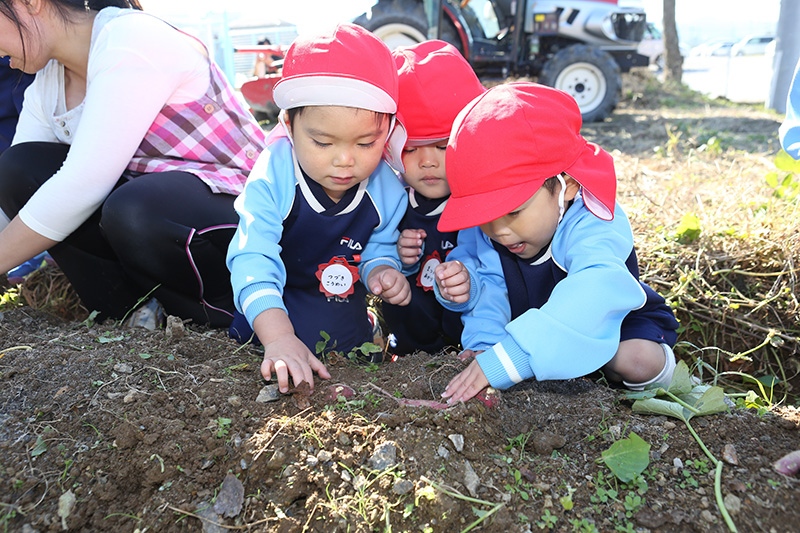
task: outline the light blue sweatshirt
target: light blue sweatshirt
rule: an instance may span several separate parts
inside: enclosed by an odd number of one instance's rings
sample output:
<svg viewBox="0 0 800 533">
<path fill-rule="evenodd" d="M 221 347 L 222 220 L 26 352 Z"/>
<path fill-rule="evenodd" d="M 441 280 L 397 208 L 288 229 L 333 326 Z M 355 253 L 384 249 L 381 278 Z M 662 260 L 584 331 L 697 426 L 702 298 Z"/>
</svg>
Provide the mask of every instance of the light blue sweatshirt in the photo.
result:
<svg viewBox="0 0 800 533">
<path fill-rule="evenodd" d="M 586 375 L 600 368 L 612 359 L 619 347 L 621 323 L 629 312 L 644 305 L 647 297 L 640 283 L 624 264 L 633 249 L 633 236 L 627 216 L 617 204 L 613 221 L 603 221 L 590 213 L 579 194 L 558 225 L 550 247 L 552 258 L 568 275 L 555 287 L 548 301 L 539 308 L 531 308 L 512 321 L 507 288 L 500 259 L 489 238 L 477 227 L 460 231 L 457 246 L 448 256 L 448 261 L 459 260 L 470 270 L 471 292 L 469 301 L 460 305 L 444 300 L 437 290 L 437 298 L 446 308 L 461 312 L 464 325 L 462 344 L 465 349 L 484 350 L 476 359 L 491 385 L 501 390 L 535 376 L 537 380 L 568 379 Z"/>
<path fill-rule="evenodd" d="M 800 160 L 800 60 L 795 69 L 787 100 L 786 111 L 786 116 L 779 129 L 779 136 L 783 149 L 794 159 Z"/>
</svg>

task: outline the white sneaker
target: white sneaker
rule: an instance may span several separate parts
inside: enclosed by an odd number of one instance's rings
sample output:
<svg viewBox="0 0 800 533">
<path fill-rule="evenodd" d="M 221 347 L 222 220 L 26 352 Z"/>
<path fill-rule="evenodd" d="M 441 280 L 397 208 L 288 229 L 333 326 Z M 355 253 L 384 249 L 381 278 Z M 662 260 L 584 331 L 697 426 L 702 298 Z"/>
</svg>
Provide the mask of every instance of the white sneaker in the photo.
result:
<svg viewBox="0 0 800 533">
<path fill-rule="evenodd" d="M 165 318 L 165 313 L 162 305 L 154 298 L 151 298 L 140 307 L 134 311 L 130 315 L 122 325 L 128 328 L 141 327 L 151 331 L 164 324 Z"/>
</svg>

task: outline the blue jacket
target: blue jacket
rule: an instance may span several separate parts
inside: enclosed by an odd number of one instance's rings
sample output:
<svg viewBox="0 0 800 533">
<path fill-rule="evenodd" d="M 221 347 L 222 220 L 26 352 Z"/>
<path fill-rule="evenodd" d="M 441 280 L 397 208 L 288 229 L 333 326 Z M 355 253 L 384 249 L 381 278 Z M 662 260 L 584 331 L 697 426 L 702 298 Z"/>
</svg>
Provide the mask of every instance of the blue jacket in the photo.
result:
<svg viewBox="0 0 800 533">
<path fill-rule="evenodd" d="M 779 129 L 779 137 L 783 148 L 792 158 L 800 160 L 800 61 L 797 63 L 787 99 L 786 112 L 786 116 Z"/>
<path fill-rule="evenodd" d="M 453 311 L 461 311 L 464 328 L 462 344 L 465 349 L 484 350 L 476 359 L 492 387 L 503 389 L 534 376 L 539 380 L 576 378 L 595 371 L 611 360 L 619 347 L 621 323 L 628 313 L 643 306 L 646 301 L 645 289 L 625 264 L 633 249 L 633 236 L 627 216 L 617 204 L 613 221 L 604 221 L 591 214 L 578 194 L 557 228 L 549 249 L 553 261 L 567 273 L 555 286 L 548 300 L 538 308 L 531 308 L 512 320 L 508 291 L 499 255 L 486 235 L 478 227 L 459 231 L 458 245 L 447 258 L 461 261 L 470 270 L 471 292 L 469 301 L 457 306 L 437 295 L 441 303 Z"/>
</svg>

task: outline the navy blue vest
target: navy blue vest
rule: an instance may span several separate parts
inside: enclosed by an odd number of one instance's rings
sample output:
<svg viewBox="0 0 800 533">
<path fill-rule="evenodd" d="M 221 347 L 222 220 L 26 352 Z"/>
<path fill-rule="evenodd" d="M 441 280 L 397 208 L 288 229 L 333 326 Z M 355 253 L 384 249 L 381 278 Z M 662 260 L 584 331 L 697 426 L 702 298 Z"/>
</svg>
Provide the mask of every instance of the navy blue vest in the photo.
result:
<svg viewBox="0 0 800 533">
<path fill-rule="evenodd" d="M 448 253 L 455 247 L 457 239 L 457 232 L 442 232 L 438 230 L 437 226 L 443 206 L 448 198 L 434 199 L 428 199 L 409 188 L 409 205 L 399 227 L 401 232 L 406 229 L 422 229 L 427 233 L 424 242 L 424 254 L 420 261 L 420 267 L 419 272 L 408 277 L 412 290 L 421 289 L 431 292 L 433 280 L 431 266 L 436 266 L 427 262 L 434 257 L 443 263 Z"/>
<path fill-rule="evenodd" d="M 446 198 L 436 199 L 428 199 L 409 188 L 409 205 L 399 227 L 400 231 L 407 229 L 425 229 L 424 254 L 420 261 L 419 272 L 407 276 L 412 296 L 410 304 L 406 306 L 398 306 L 383 302 L 382 307 L 384 320 L 395 337 L 395 352 L 401 355 L 410 354 L 417 350 L 435 353 L 446 346 L 459 344 L 463 326 L 460 319 L 460 314 L 444 309 L 436 299 L 433 290 L 435 266 L 444 260 L 448 253 L 455 247 L 458 232 L 440 232 L 437 226 Z"/>
<path fill-rule="evenodd" d="M 357 280 L 357 268 L 361 260 L 360 255 L 381 219 L 366 191 L 366 181 L 350 189 L 338 203 L 330 199 L 319 184 L 303 176 L 314 198 L 323 207 L 321 211 L 315 210 L 303 194 L 303 188 L 298 184 L 292 209 L 285 221 L 281 241 L 281 255 L 287 274 L 283 298 L 297 337 L 305 343 L 314 354 L 317 341 L 322 339 L 320 332 L 324 331 L 332 337 L 326 348 L 346 352 L 372 339 L 372 329 L 368 321 L 366 307 L 366 289 L 361 280 Z"/>
</svg>

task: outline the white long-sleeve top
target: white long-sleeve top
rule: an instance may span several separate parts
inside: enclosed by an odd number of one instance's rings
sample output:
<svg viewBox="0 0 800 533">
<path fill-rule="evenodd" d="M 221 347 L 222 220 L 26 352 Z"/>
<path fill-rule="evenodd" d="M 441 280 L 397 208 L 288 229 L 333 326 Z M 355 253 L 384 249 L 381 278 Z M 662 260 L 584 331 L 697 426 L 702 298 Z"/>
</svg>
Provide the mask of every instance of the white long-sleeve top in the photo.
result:
<svg viewBox="0 0 800 533">
<path fill-rule="evenodd" d="M 84 101 L 74 109 L 66 110 L 63 65 L 53 60 L 40 71 L 26 93 L 13 144 L 32 141 L 57 142 L 72 145 L 62 168 L 38 190 L 19 213 L 21 220 L 34 231 L 56 241 L 62 240 L 84 222 L 102 203 L 116 184 L 160 110 L 166 105 L 190 102 L 202 96 L 208 88 L 210 75 L 208 54 L 200 42 L 151 15 L 139 12 L 119 17 L 124 10 L 106 7 L 95 18 L 88 64 L 86 95 Z"/>
</svg>

